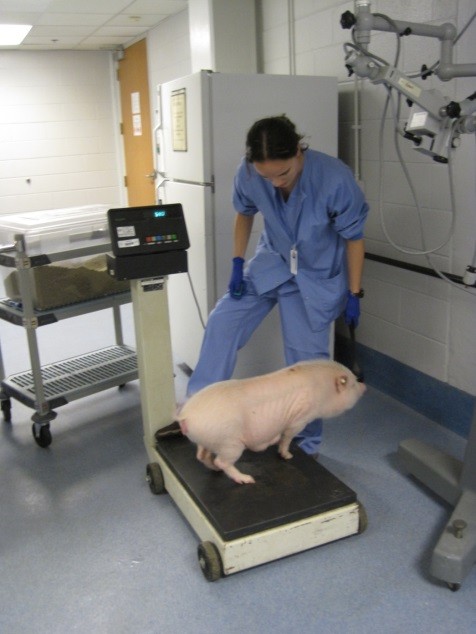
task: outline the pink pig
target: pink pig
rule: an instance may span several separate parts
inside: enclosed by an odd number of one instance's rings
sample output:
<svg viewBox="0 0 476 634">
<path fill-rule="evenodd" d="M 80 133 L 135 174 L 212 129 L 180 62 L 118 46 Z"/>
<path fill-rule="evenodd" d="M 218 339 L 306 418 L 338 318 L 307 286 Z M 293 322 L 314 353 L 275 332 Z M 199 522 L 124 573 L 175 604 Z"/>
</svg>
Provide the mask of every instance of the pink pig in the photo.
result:
<svg viewBox="0 0 476 634">
<path fill-rule="evenodd" d="M 222 470 L 236 483 L 255 483 L 254 477 L 241 473 L 235 465 L 245 448 L 255 451 L 263 451 L 271 445 L 279 443 L 278 452 L 285 459 L 293 458 L 289 448 L 291 440 L 311 421 L 317 418 L 332 418 L 353 407 L 365 391 L 365 385 L 359 382 L 351 371 L 337 362 L 324 360 L 302 362 L 269 374 L 246 379 L 224 381 L 210 385 L 193 395 L 180 410 L 177 417 L 183 433 L 198 446 L 196 457 L 210 469 Z"/>
</svg>

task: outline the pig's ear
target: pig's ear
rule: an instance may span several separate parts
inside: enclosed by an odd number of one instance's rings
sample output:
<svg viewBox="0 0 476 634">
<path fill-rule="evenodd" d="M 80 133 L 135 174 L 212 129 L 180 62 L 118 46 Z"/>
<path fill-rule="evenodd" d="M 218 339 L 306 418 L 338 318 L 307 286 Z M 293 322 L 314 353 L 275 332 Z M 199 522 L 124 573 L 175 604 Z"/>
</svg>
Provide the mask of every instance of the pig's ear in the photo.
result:
<svg viewBox="0 0 476 634">
<path fill-rule="evenodd" d="M 336 377 L 336 391 L 339 393 L 343 391 L 346 387 L 348 382 L 348 377 L 345 375 L 340 375 Z"/>
</svg>

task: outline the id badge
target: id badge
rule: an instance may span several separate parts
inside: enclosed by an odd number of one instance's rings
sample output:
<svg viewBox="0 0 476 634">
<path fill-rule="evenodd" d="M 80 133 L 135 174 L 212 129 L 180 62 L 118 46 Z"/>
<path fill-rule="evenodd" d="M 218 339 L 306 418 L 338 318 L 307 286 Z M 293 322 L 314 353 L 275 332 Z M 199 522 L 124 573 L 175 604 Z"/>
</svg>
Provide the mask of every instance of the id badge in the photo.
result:
<svg viewBox="0 0 476 634">
<path fill-rule="evenodd" d="M 295 247 L 293 247 L 290 252 L 290 270 L 293 275 L 296 275 L 298 271 L 298 253 Z"/>
</svg>

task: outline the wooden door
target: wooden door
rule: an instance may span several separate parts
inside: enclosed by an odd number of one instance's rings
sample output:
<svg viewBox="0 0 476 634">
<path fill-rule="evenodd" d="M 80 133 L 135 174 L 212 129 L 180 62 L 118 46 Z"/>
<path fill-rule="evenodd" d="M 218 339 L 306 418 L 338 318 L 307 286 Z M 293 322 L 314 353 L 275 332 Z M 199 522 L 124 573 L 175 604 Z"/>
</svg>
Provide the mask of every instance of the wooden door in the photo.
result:
<svg viewBox="0 0 476 634">
<path fill-rule="evenodd" d="M 144 39 L 125 49 L 123 58 L 119 63 L 118 77 L 120 84 L 120 90 L 122 126 L 126 171 L 125 180 L 128 196 L 128 202 L 130 206 L 150 205 L 156 202 L 150 108 L 148 81 L 146 39 Z"/>
</svg>

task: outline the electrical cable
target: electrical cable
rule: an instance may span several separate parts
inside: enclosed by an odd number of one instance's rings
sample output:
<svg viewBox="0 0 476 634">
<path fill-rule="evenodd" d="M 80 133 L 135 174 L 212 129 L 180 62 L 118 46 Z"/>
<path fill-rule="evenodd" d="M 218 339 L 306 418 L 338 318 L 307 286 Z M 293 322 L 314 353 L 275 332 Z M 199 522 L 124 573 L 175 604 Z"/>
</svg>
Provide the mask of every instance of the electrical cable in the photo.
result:
<svg viewBox="0 0 476 634">
<path fill-rule="evenodd" d="M 383 130 L 385 123 L 385 117 L 389 102 L 391 104 L 395 127 L 394 142 L 399 162 L 411 192 L 416 208 L 420 231 L 423 250 L 413 249 L 403 247 L 395 243 L 391 238 L 387 229 L 383 212 L 383 205 L 380 209 L 382 229 L 387 239 L 394 248 L 401 252 L 406 254 L 424 256 L 434 253 L 442 248 L 447 244 L 454 234 L 455 222 L 455 213 L 454 192 L 452 170 L 449 171 L 450 179 L 450 195 L 452 214 L 452 223 L 448 234 L 444 241 L 434 248 L 428 249 L 425 243 L 425 234 L 421 207 L 415 187 L 401 153 L 401 149 L 396 134 L 396 130 L 398 126 L 393 100 L 391 98 L 391 89 L 387 88 L 388 93 L 383 115 L 381 122 L 379 143 L 380 165 L 380 172 L 383 176 Z M 382 189 L 382 179 L 380 182 L 380 197 Z M 450 167 L 450 159 L 448 164 Z M 381 196 L 380 201 L 383 201 Z"/>
<path fill-rule="evenodd" d="M 389 66 L 388 62 L 382 58 L 366 50 L 361 46 L 357 43 L 347 42 L 343 44 L 344 51 L 346 54 L 346 59 L 349 55 L 346 49 L 348 48 L 352 48 L 356 50 L 365 56 L 370 58 L 374 61 L 378 63 L 379 66 Z"/>
<path fill-rule="evenodd" d="M 455 204 L 454 181 L 452 167 L 452 155 L 449 151 L 448 164 L 450 195 L 452 214 L 452 220 L 450 229 L 447 237 L 443 243 L 432 249 L 427 249 L 421 209 L 413 182 L 403 159 L 396 134 L 394 135 L 395 145 L 400 164 L 410 189 L 417 211 L 417 215 L 420 231 L 423 250 L 409 249 L 405 248 L 397 244 L 390 236 L 385 221 L 383 206 L 383 135 L 388 104 L 391 103 L 394 117 L 395 128 L 393 132 L 397 133 L 398 121 L 395 121 L 395 112 L 393 100 L 391 98 L 391 89 L 387 88 L 388 93 L 381 120 L 379 135 L 379 206 L 381 226 L 384 234 L 389 243 L 398 251 L 405 254 L 410 255 L 424 256 L 432 270 L 442 279 L 456 288 L 475 297 L 475 292 L 468 288 L 464 287 L 445 276 L 434 264 L 429 256 L 439 250 L 448 243 L 454 234 L 456 217 Z M 457 123 L 454 121 L 453 129 Z"/>
<path fill-rule="evenodd" d="M 375 13 L 374 16 L 379 17 L 383 19 L 388 22 L 388 24 L 392 27 L 397 38 L 397 46 L 395 58 L 394 66 L 397 67 L 399 61 L 401 49 L 400 39 L 402 35 L 398 30 L 396 24 L 393 19 L 386 15 L 385 14 Z"/>
<path fill-rule="evenodd" d="M 437 268 L 431 260 L 430 256 L 445 246 L 454 236 L 456 217 L 456 210 L 452 158 L 452 142 L 457 134 L 457 119 L 451 125 L 452 131 L 449 142 L 448 169 L 451 211 L 452 215 L 450 229 L 444 242 L 432 249 L 427 249 L 426 244 L 422 212 L 416 191 L 408 170 L 403 159 L 397 135 L 405 136 L 399 127 L 399 119 L 401 99 L 401 93 L 398 94 L 397 111 L 392 96 L 392 88 L 387 87 L 387 96 L 382 115 L 379 132 L 379 180 L 378 205 L 382 230 L 389 243 L 399 252 L 410 255 L 424 256 L 432 270 L 442 279 L 453 286 L 473 296 L 476 294 L 471 289 L 464 287 L 450 279 Z M 394 144 L 401 167 L 410 189 L 416 208 L 423 250 L 407 249 L 395 243 L 390 236 L 386 226 L 383 207 L 383 139 L 387 109 L 391 102 L 394 125 Z M 379 64 L 390 66 L 385 60 L 371 53 L 355 41 L 355 32 L 353 28 L 352 33 L 353 43 L 344 43 L 344 50 L 347 58 L 350 54 L 347 49 L 352 48 Z M 392 27 L 397 37 L 397 47 L 394 66 L 397 69 L 400 53 L 400 34 L 394 21 L 386 15 L 377 13 L 373 15 L 386 20 Z M 454 41 L 458 41 L 476 17 L 476 11 Z M 428 70 L 432 71 L 439 66 L 439 60 Z M 419 71 L 420 72 L 412 77 L 421 77 L 423 73 Z M 474 258 L 476 261 L 476 247 Z"/>
<path fill-rule="evenodd" d="M 432 249 L 427 249 L 425 242 L 425 237 L 422 213 L 416 190 L 402 156 L 397 134 L 403 135 L 399 128 L 399 118 L 401 102 L 401 94 L 398 92 L 397 103 L 397 110 L 392 97 L 392 89 L 387 87 L 387 97 L 381 121 L 379 141 L 380 165 L 380 185 L 379 192 L 380 208 L 382 228 L 385 236 L 392 246 L 403 253 L 413 255 L 422 255 L 426 256 L 439 250 L 445 246 L 454 235 L 455 223 L 455 208 L 454 183 L 451 161 L 451 152 L 449 155 L 448 167 L 449 171 L 449 177 L 450 195 L 452 214 L 452 222 L 447 238 L 438 246 Z M 382 176 L 383 174 L 383 134 L 385 123 L 387 108 L 389 103 L 391 103 L 394 122 L 394 143 L 398 158 L 411 192 L 416 206 L 423 249 L 423 251 L 406 249 L 397 245 L 390 237 L 384 219 L 381 191 L 383 180 Z M 400 34 L 394 21 L 384 14 L 373 14 L 385 20 L 392 26 L 397 37 L 397 48 L 395 56 L 394 67 L 398 69 L 398 64 L 400 53 Z"/>
<path fill-rule="evenodd" d="M 205 321 L 202 314 L 196 294 L 191 277 L 189 271 L 187 271 L 187 274 L 192 294 L 197 310 L 201 324 L 204 330 L 205 330 Z"/>
<path fill-rule="evenodd" d="M 457 44 L 456 43 L 462 36 L 469 27 L 473 21 L 476 17 L 476 10 L 460 32 L 455 38 L 453 44 Z"/>
</svg>

